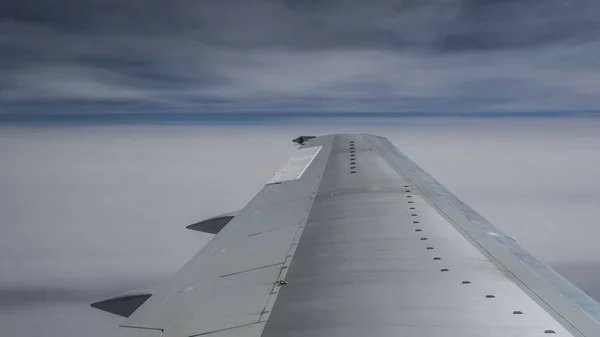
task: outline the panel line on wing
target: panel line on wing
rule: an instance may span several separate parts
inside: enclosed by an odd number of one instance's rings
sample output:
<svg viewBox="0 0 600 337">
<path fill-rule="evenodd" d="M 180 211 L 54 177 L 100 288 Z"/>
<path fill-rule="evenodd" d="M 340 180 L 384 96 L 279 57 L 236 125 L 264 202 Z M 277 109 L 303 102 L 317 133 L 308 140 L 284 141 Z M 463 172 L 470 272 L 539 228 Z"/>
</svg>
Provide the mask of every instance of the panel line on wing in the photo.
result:
<svg viewBox="0 0 600 337">
<path fill-rule="evenodd" d="M 267 268 L 275 266 L 284 264 L 284 262 L 282 262 L 280 263 L 272 264 L 255 268 L 250 269 L 232 273 L 225 274 L 220 276 L 220 278 L 223 278 L 231 276 L 238 275 L 244 273 L 250 272 Z"/>
<path fill-rule="evenodd" d="M 230 327 L 227 328 L 211 331 L 199 334 L 195 334 L 188 337 L 190 337 L 205 336 L 210 334 L 214 334 L 219 332 L 228 331 L 235 329 L 238 329 L 244 327 L 260 324 L 260 322 L 256 322 L 252 323 L 246 324 Z"/>
</svg>

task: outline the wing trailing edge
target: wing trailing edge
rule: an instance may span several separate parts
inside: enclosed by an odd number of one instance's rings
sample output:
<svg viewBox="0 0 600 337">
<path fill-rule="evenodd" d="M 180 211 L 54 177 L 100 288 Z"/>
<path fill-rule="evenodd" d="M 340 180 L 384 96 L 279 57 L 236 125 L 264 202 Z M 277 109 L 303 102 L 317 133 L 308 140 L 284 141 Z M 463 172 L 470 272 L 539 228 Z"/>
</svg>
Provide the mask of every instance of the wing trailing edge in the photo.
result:
<svg viewBox="0 0 600 337">
<path fill-rule="evenodd" d="M 144 303 L 152 296 L 152 294 L 136 290 L 97 302 L 91 304 L 91 307 L 123 317 L 129 317 Z"/>
<path fill-rule="evenodd" d="M 221 214 L 217 216 L 206 219 L 190 225 L 186 226 L 187 229 L 198 231 L 211 234 L 216 234 L 226 226 L 238 213 L 238 211 Z"/>
</svg>

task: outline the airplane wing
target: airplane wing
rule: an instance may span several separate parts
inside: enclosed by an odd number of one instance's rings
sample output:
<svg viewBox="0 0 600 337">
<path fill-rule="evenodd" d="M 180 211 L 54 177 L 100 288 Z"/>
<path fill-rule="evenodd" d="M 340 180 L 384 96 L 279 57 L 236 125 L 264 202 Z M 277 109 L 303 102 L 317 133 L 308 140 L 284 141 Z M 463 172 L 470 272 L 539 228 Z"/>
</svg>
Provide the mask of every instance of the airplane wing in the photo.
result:
<svg viewBox="0 0 600 337">
<path fill-rule="evenodd" d="M 517 243 L 459 200 L 399 151 L 385 138 L 368 134 L 337 134 L 317 137 L 303 136 L 293 140 L 301 145 L 287 162 L 242 210 L 195 224 L 189 228 L 215 233 L 215 237 L 167 282 L 92 304 L 97 308 L 129 317 L 117 328 L 116 337 L 225 337 L 267 337 L 462 336 L 600 336 L 600 305 L 547 266 L 520 248 Z"/>
</svg>

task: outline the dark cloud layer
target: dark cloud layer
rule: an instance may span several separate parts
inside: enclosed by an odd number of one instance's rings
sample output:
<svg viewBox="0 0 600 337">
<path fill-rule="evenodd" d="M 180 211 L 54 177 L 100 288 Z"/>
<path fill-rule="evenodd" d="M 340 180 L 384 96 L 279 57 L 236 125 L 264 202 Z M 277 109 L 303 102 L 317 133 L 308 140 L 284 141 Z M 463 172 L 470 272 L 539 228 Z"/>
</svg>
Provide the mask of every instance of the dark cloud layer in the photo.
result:
<svg viewBox="0 0 600 337">
<path fill-rule="evenodd" d="M 192 112 L 258 110 L 365 111 L 440 110 L 515 111 L 530 110 L 594 109 L 599 106 L 600 62 L 596 56 L 600 50 L 600 3 L 590 0 L 565 2 L 558 0 L 494 1 L 490 0 L 378 1 L 336 0 L 332 1 L 250 0 L 163 1 L 35 0 L 31 1 L 6 1 L 0 4 L 0 112 L 42 112 L 46 104 L 53 103 L 52 112 L 86 112 L 87 105 L 103 102 L 109 112 L 170 111 Z"/>
</svg>

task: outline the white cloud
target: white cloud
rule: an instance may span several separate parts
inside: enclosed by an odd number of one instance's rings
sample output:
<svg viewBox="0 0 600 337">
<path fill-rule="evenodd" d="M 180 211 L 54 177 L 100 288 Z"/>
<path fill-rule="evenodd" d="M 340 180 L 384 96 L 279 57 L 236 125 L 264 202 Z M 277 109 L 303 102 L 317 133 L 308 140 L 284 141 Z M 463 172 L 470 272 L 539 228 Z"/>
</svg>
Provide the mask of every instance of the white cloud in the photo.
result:
<svg viewBox="0 0 600 337">
<path fill-rule="evenodd" d="M 21 127 L 1 126 L 0 132 L 0 217 L 0 288 L 5 289 L 46 287 L 65 289 L 81 295 L 65 304 L 59 298 L 45 303 L 33 303 L 0 316 L 0 323 L 23 335 L 63 336 L 65 331 L 78 332 L 64 327 L 72 323 L 75 311 L 86 321 L 87 336 L 101 336 L 110 322 L 93 318 L 104 314 L 91 309 L 85 310 L 86 304 L 98 298 L 156 281 L 173 273 L 207 241 L 206 235 L 184 229 L 186 225 L 214 214 L 243 207 L 294 149 L 291 139 L 300 134 L 321 134 L 337 132 L 369 132 L 385 136 L 464 201 L 514 238 L 537 257 L 560 267 L 589 292 L 597 295 L 599 291 L 589 279 L 595 275 L 581 276 L 582 268 L 599 264 L 600 248 L 597 244 L 600 195 L 600 161 L 596 154 L 600 144 L 600 120 L 460 120 L 385 120 L 365 125 L 365 120 L 356 119 L 329 126 L 306 123 L 294 126 L 194 126 Z M 55 309 L 65 314 L 49 323 L 47 313 Z"/>
</svg>

